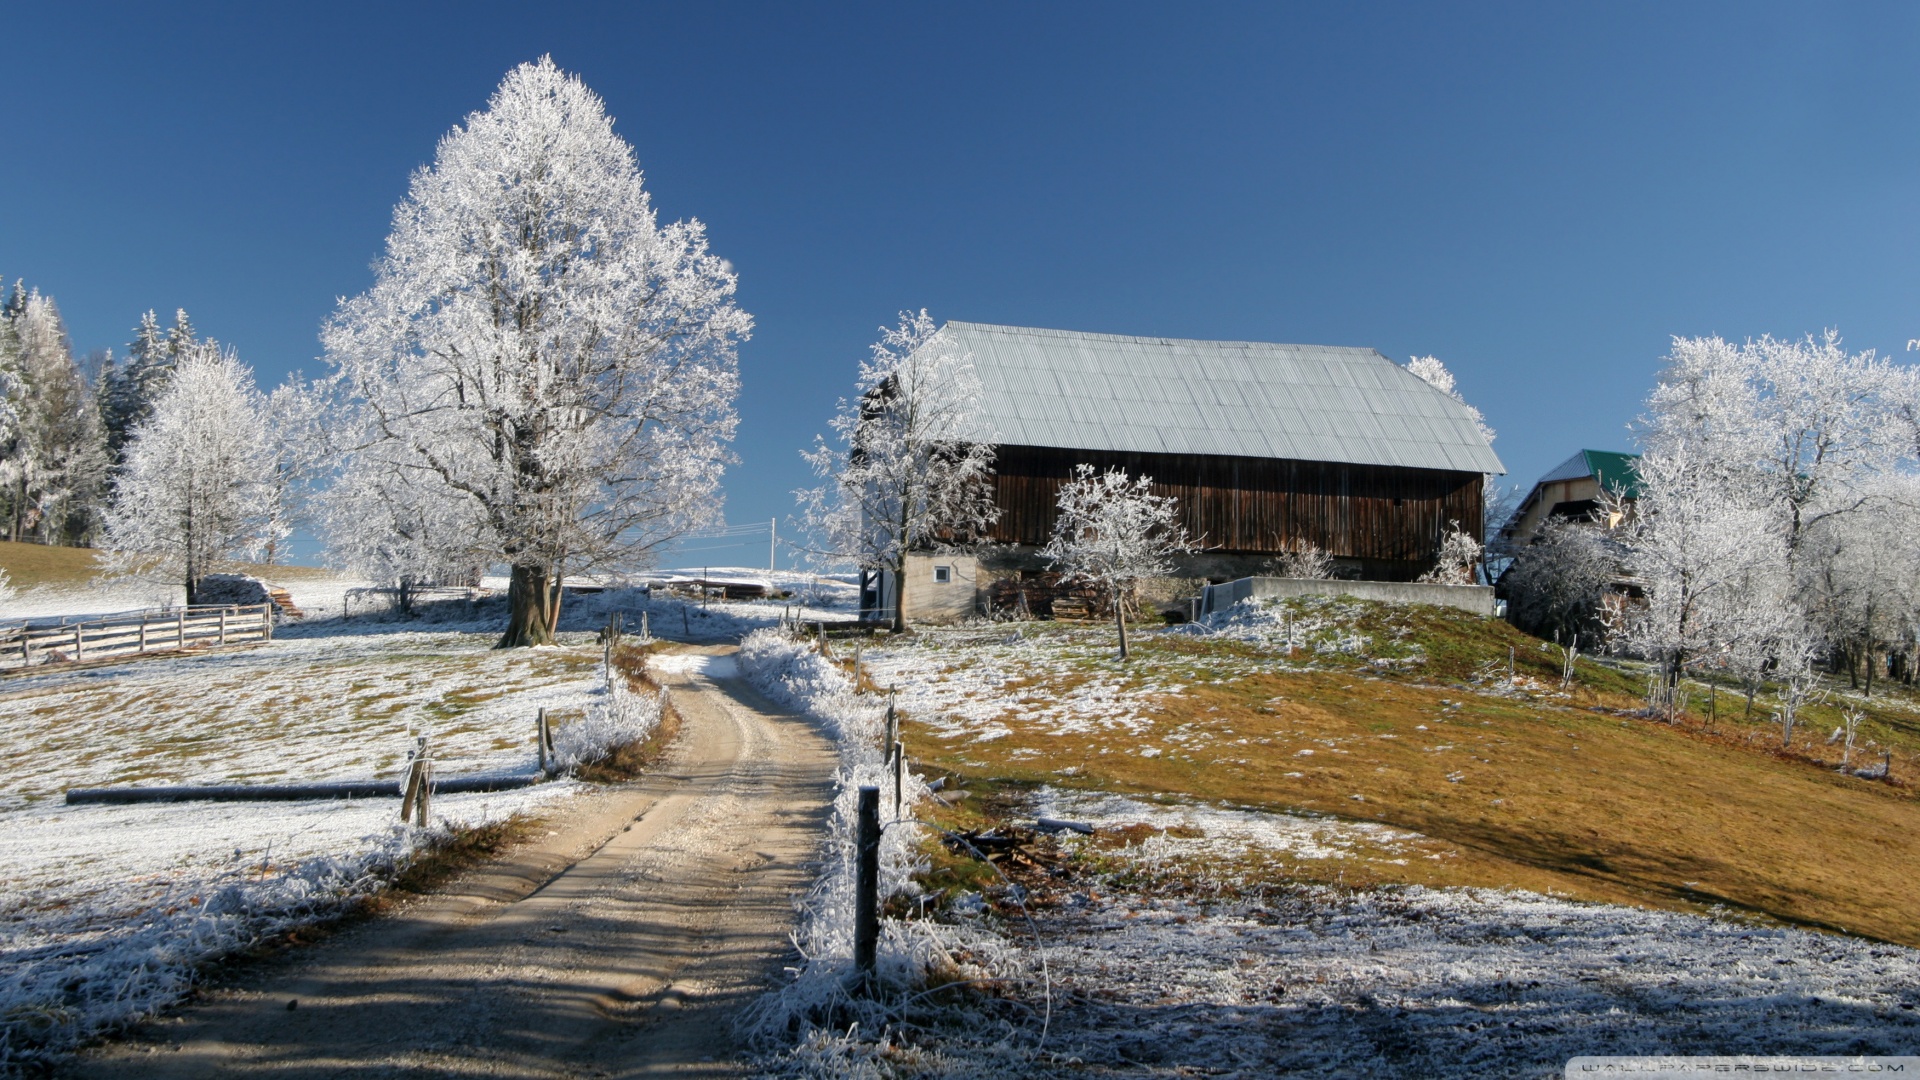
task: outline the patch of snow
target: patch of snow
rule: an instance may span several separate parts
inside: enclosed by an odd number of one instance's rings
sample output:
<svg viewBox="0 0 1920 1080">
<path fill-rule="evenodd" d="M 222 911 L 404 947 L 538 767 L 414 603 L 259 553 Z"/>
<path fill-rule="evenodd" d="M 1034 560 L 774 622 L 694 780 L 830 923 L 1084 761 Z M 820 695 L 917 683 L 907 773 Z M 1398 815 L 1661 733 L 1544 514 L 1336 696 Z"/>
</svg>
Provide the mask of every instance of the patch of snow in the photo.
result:
<svg viewBox="0 0 1920 1080">
<path fill-rule="evenodd" d="M 50 669 L 0 683 L 0 721 L 30 753 L 16 757 L 0 806 L 0 1068 L 53 1056 L 99 1029 L 128 1022 L 178 998 L 201 963 L 306 922 L 331 916 L 380 885 L 422 842 L 451 828 L 480 825 L 568 798 L 582 789 L 566 779 L 510 792 L 435 796 L 431 831 L 400 826 L 397 799 L 109 806 L 64 804 L 68 788 L 128 784 L 258 783 L 398 777 L 416 733 L 428 733 L 440 776 L 530 773 L 535 768 L 534 717 L 541 706 L 561 714 L 555 737 L 563 762 L 589 759 L 658 720 L 657 698 L 608 690 L 602 673 L 575 651 L 493 650 L 493 636 L 437 632 L 364 632 L 286 637 L 257 648 L 153 659 L 101 668 Z"/>
</svg>

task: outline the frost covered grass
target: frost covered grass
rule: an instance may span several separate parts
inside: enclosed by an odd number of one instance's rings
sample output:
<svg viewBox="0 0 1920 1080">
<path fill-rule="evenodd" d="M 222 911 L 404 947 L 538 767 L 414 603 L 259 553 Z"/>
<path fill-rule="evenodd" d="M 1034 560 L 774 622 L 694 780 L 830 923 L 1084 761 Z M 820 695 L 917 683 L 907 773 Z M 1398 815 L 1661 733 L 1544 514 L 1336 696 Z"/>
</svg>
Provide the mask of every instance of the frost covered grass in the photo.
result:
<svg viewBox="0 0 1920 1080">
<path fill-rule="evenodd" d="M 904 1031 L 955 1021 L 936 998 L 955 985 L 1026 984 L 1031 976 L 1018 951 L 981 929 L 910 917 L 925 897 L 915 877 L 928 867 L 922 846 L 925 832 L 914 811 L 929 795 L 923 776 L 909 771 L 905 778 L 903 815 L 895 819 L 891 805 L 892 779 L 882 750 L 886 727 L 886 699 L 856 692 L 851 673 L 804 642 L 764 629 L 744 639 L 737 662 L 750 683 L 776 701 L 816 718 L 834 741 L 839 754 L 835 799 L 814 885 L 801 902 L 795 942 L 800 958 L 790 981 L 765 997 L 742 1019 L 743 1030 L 773 1053 L 766 1064 L 781 1074 L 833 1076 L 857 1074 L 861 1063 Z M 869 785 L 883 789 L 880 897 L 891 917 L 883 918 L 876 965 L 878 985 L 859 991 L 853 960 L 858 788 Z"/>
<path fill-rule="evenodd" d="M 1343 862 L 1294 859 L 1285 872 L 1304 881 L 1511 888 L 1697 912 L 1721 905 L 1780 920 L 1920 945 L 1920 916 L 1904 898 L 1917 864 L 1894 839 L 1920 829 L 1920 807 L 1909 788 L 1863 780 L 1733 739 L 1629 715 L 1641 705 L 1633 675 L 1582 660 L 1575 685 L 1560 691 L 1556 653 L 1507 626 L 1449 611 L 1316 597 L 1267 614 L 1238 613 L 1204 633 L 1178 629 L 1139 635 L 1131 663 L 1115 660 L 1110 630 L 1030 623 L 928 631 L 868 651 L 866 663 L 876 683 L 900 685 L 910 756 L 964 778 L 968 787 L 1054 785 L 1151 798 L 1164 796 L 1376 823 L 1423 837 L 1420 855 Z"/>
<path fill-rule="evenodd" d="M 1095 826 L 1095 834 L 1042 841 L 1057 853 L 1021 878 L 1043 934 L 1057 1005 L 1046 1044 L 1015 1053 L 996 1035 L 957 1029 L 871 1048 L 854 1063 L 878 1076 L 1063 1075 L 1558 1076 L 1571 1055 L 1605 1053 L 1902 1053 L 1920 1031 L 1920 954 L 1908 948 L 1745 920 L 1595 904 L 1513 890 L 1315 884 L 1285 873 L 1285 866 L 1319 860 L 1351 870 L 1370 860 L 1420 855 L 1427 838 L 1375 824 L 1206 804 L 1043 788 L 992 802 L 999 828 L 1036 815 L 1069 817 Z"/>
<path fill-rule="evenodd" d="M 0 684 L 0 720 L 24 747 L 0 803 L 0 1070 L 56 1056 L 92 1034 L 133 1021 L 178 999 L 208 963 L 352 910 L 424 854 L 576 794 L 580 783 L 568 779 L 516 791 L 435 797 L 432 828 L 401 827 L 396 799 L 69 807 L 62 800 L 66 788 L 120 784 L 245 783 L 397 777 L 416 734 L 428 734 L 441 779 L 459 775 L 531 773 L 535 768 L 534 715 L 541 706 L 559 720 L 555 739 L 564 765 L 592 762 L 622 743 L 644 739 L 660 721 L 661 700 L 599 670 L 598 648 L 496 651 L 490 635 L 416 632 L 293 637 L 256 649 L 157 659 L 109 668 L 45 672 Z"/>
<path fill-rule="evenodd" d="M 457 633 L 403 632 L 281 639 L 264 648 L 150 660 L 109 667 L 47 672 L 0 683 L 0 720 L 31 753 L 29 766 L 16 771 L 0 798 L 0 814 L 57 801 L 68 788 L 127 784 L 252 783 L 397 777 L 418 733 L 429 735 L 441 775 L 529 772 L 535 767 L 534 721 L 540 707 L 564 721 L 583 717 L 596 692 L 597 649 L 494 650 L 489 636 Z"/>
<path fill-rule="evenodd" d="M 1055 1053 L 1097 1073 L 1112 1069 L 1156 1074 L 1473 1077 L 1558 1077 L 1569 1057 L 1582 1054 L 1755 1052 L 1845 1055 L 1906 1053 L 1920 1032 L 1914 988 L 1920 953 L 1802 930 L 1758 928 L 1706 917 L 1577 903 L 1528 893 L 1412 887 L 1353 890 L 1314 886 L 1280 889 L 1230 906 L 1103 896 L 1051 918 L 1053 967 L 1075 1000 L 1056 1026 Z"/>
</svg>

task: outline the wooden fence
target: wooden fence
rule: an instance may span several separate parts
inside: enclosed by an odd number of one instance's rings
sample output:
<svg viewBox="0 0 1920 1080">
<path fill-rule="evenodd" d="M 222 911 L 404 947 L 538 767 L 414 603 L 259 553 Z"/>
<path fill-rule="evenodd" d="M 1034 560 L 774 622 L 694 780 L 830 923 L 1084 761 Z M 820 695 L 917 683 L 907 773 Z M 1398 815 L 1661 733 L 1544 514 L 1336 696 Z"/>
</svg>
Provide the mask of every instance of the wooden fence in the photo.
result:
<svg viewBox="0 0 1920 1080">
<path fill-rule="evenodd" d="M 272 640 L 274 603 L 254 605 L 214 605 L 151 609 L 76 621 L 28 621 L 0 626 L 0 670 L 17 670 L 49 663 L 94 661 L 157 652 L 263 642 Z"/>
</svg>

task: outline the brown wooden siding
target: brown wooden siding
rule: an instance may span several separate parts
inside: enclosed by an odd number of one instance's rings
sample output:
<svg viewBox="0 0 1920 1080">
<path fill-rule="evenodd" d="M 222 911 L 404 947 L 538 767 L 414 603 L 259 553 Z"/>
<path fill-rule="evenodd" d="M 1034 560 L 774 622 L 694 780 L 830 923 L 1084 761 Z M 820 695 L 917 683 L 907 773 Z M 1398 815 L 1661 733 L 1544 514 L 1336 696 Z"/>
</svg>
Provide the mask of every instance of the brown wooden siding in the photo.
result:
<svg viewBox="0 0 1920 1080">
<path fill-rule="evenodd" d="M 1409 561 L 1430 561 L 1451 521 L 1480 540 L 1482 523 L 1482 477 L 1475 473 L 1261 458 L 1102 452 L 1000 445 L 995 464 L 996 500 L 1002 513 L 991 538 L 1002 543 L 1043 545 L 1054 526 L 1058 490 L 1078 463 L 1151 476 L 1154 493 L 1177 497 L 1187 529 L 1209 550 L 1238 554 L 1275 554 L 1311 541 L 1332 555 L 1346 558 Z"/>
</svg>

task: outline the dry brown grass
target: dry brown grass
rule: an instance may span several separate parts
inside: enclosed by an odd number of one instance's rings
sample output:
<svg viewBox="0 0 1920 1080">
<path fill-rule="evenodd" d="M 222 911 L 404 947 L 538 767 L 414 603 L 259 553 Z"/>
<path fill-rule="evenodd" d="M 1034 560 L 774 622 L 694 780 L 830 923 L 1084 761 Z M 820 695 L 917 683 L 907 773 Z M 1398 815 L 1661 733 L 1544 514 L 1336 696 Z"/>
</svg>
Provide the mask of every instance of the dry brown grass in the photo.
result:
<svg viewBox="0 0 1920 1080">
<path fill-rule="evenodd" d="M 1590 899 L 1686 909 L 1722 904 L 1775 919 L 1920 945 L 1920 912 L 1911 903 L 1911 882 L 1920 867 L 1910 841 L 1920 830 L 1920 805 L 1911 788 L 1844 776 L 1817 762 L 1830 751 L 1812 742 L 1781 753 L 1776 728 L 1721 720 L 1712 733 L 1698 716 L 1673 725 L 1618 714 L 1638 706 L 1633 675 L 1591 666 L 1568 699 L 1500 697 L 1453 680 L 1495 661 L 1504 670 L 1511 646 L 1521 675 L 1547 675 L 1549 659 L 1532 664 L 1509 626 L 1441 617 L 1447 641 L 1420 640 L 1436 663 L 1402 676 L 1384 677 L 1329 659 L 1332 670 L 1262 671 L 1248 645 L 1168 637 L 1141 643 L 1130 678 L 1178 682 L 1184 689 L 1153 700 L 1145 711 L 1151 729 L 1122 742 L 1110 733 L 1060 734 L 1010 708 L 1002 717 L 1012 736 L 960 745 L 935 738 L 910 719 L 904 728 L 910 754 L 987 790 L 999 782 L 1056 784 L 1149 796 L 1164 794 L 1282 810 L 1307 810 L 1410 829 L 1432 840 L 1412 857 L 1273 865 L 1269 872 L 1288 876 L 1523 888 Z M 1904 692 L 1879 698 L 1869 731 L 1896 750 L 1896 774 L 1913 775 L 1914 700 Z M 1068 665 L 1005 694 L 1059 694 L 1093 674 Z M 1160 757 L 1140 756 L 1136 743 L 1163 747 Z M 1824 738 L 1823 711 L 1808 726 Z"/>
<path fill-rule="evenodd" d="M 0 541 L 0 568 L 5 570 L 15 588 L 29 588 L 42 585 L 84 585 L 98 573 L 96 560 L 101 553 L 94 549 L 75 548 L 6 541 Z"/>
<path fill-rule="evenodd" d="M 47 585 L 60 586 L 86 586 L 100 573 L 99 559 L 104 553 L 98 549 L 66 547 L 7 541 L 0 541 L 0 569 L 4 569 L 15 588 L 24 589 Z M 243 564 L 237 569 L 267 581 L 280 584 L 331 577 L 332 572 L 323 568 L 280 565 Z"/>
</svg>

